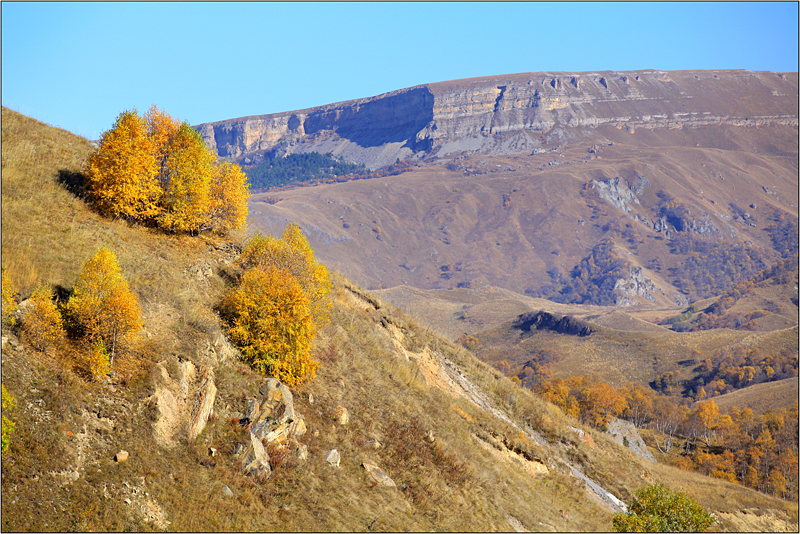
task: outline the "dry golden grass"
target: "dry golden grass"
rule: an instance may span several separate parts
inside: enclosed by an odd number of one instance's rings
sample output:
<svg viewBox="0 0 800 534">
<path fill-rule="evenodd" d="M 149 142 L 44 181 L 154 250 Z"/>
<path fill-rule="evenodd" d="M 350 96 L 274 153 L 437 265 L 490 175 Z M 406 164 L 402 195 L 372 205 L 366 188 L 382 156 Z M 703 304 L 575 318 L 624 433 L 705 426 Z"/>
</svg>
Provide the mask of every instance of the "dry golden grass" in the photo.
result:
<svg viewBox="0 0 800 534">
<path fill-rule="evenodd" d="M 722 412 L 726 412 L 735 406 L 742 410 L 749 407 L 756 416 L 770 410 L 789 409 L 793 404 L 798 402 L 798 378 L 794 377 L 777 381 L 758 384 L 726 394 L 712 398 Z"/>
</svg>

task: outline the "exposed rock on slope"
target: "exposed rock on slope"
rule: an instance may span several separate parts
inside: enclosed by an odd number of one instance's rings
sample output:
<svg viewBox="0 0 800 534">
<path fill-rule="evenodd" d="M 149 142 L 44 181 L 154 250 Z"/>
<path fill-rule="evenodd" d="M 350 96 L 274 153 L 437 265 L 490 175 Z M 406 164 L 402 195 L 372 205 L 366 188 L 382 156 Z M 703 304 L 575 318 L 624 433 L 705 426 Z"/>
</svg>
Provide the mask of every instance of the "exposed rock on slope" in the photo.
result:
<svg viewBox="0 0 800 534">
<path fill-rule="evenodd" d="M 667 72 L 649 70 L 632 72 L 526 73 L 427 84 L 374 96 L 302 110 L 219 121 L 196 126 L 209 146 L 225 158 L 256 163 L 268 152 L 329 152 L 374 168 L 420 153 L 443 155 L 464 150 L 481 153 L 529 153 L 541 147 L 536 135 L 556 129 L 561 137 L 570 137 L 569 129 L 609 125 L 632 132 L 638 129 L 677 129 L 726 124 L 747 128 L 774 124 L 797 126 L 797 73 L 782 74 L 736 70 Z M 535 135 L 500 140 L 497 135 L 531 130 Z M 709 97 L 710 93 L 724 91 L 726 98 Z M 751 114 L 752 101 L 758 102 L 757 114 Z"/>
</svg>

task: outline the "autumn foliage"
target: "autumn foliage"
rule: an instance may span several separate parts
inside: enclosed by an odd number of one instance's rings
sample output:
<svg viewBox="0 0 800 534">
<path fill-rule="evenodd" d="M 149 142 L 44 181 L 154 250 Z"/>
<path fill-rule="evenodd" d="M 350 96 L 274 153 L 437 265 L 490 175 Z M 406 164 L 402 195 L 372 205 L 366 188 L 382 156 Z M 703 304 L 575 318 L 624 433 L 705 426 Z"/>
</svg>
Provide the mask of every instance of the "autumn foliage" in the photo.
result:
<svg viewBox="0 0 800 534">
<path fill-rule="evenodd" d="M 247 216 L 247 200 L 249 193 L 245 175 L 238 166 L 228 163 L 217 165 L 216 155 L 206 147 L 199 133 L 187 123 L 181 123 L 153 105 L 143 117 L 134 110 L 121 113 L 113 127 L 102 135 L 99 148 L 88 160 L 85 173 L 91 197 L 99 212 L 107 216 L 156 225 L 172 232 L 195 234 L 204 230 L 213 230 L 222 233 L 243 227 Z"/>
<path fill-rule="evenodd" d="M 141 325 L 141 308 L 135 296 L 130 290 L 127 282 L 123 277 L 115 254 L 107 248 L 102 248 L 85 263 L 66 307 L 66 315 L 74 331 L 89 342 L 92 349 L 92 358 L 98 359 L 98 352 L 107 351 L 109 359 L 108 366 L 112 366 L 116 352 L 130 343 Z M 99 369 L 103 367 L 96 364 L 95 368 Z"/>
<path fill-rule="evenodd" d="M 229 311 L 230 319 L 229 337 L 241 348 L 244 358 L 259 372 L 273 375 L 291 386 L 314 376 L 317 363 L 309 357 L 311 345 L 318 326 L 312 315 L 310 299 L 297 280 L 287 271 L 270 266 L 264 269 L 251 269 L 243 275 L 241 285 L 231 292 L 226 299 L 224 305 Z"/>
<path fill-rule="evenodd" d="M 31 305 L 24 316 L 22 324 L 22 330 L 31 344 L 39 350 L 44 351 L 58 347 L 64 341 L 66 336 L 62 317 L 54 301 L 52 290 L 48 287 L 39 285 L 30 297 Z"/>
<path fill-rule="evenodd" d="M 238 262 L 243 271 L 240 284 L 229 291 L 219 308 L 228 325 L 230 338 L 239 346 L 245 360 L 260 372 L 271 375 L 290 385 L 297 385 L 313 378 L 318 364 L 311 356 L 312 343 L 318 331 L 328 320 L 330 303 L 327 296 L 332 287 L 327 269 L 316 261 L 313 252 L 299 227 L 291 223 L 286 229 L 281 239 L 257 234 L 243 250 Z"/>
</svg>

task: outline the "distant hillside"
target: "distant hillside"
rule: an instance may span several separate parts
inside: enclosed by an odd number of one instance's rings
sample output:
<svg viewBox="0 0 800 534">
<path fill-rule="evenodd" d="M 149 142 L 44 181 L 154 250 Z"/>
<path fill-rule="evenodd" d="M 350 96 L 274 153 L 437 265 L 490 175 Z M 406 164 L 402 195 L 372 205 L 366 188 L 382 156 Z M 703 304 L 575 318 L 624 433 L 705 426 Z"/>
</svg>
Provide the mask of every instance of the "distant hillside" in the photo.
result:
<svg viewBox="0 0 800 534">
<path fill-rule="evenodd" d="M 781 259 L 796 258 L 797 212 L 797 74 L 738 71 L 531 73 L 428 84 L 375 97 L 299 111 L 198 125 L 206 140 L 222 157 L 256 164 L 269 155 L 321 152 L 374 169 L 401 159 L 409 165 L 403 174 L 255 195 L 251 203 L 251 225 L 276 234 L 288 220 L 303 227 L 322 260 L 368 288 L 405 286 L 427 289 L 501 287 L 517 293 L 569 303 L 616 306 L 628 310 L 686 308 L 694 301 L 719 296 Z"/>
<path fill-rule="evenodd" d="M 789 409 L 793 404 L 798 402 L 798 378 L 794 377 L 777 381 L 758 384 L 713 398 L 715 402 L 722 412 L 727 412 L 734 406 L 742 410 L 749 407 L 756 414 L 762 414 L 769 410 Z"/>
</svg>

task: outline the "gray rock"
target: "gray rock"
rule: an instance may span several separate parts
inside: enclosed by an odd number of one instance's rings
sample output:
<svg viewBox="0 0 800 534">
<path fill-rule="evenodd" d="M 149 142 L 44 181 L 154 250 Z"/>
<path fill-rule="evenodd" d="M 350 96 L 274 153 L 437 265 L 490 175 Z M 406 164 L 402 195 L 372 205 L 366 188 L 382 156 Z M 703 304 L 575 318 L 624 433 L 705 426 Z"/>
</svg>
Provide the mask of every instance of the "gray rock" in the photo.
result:
<svg viewBox="0 0 800 534">
<path fill-rule="evenodd" d="M 341 460 L 340 454 L 337 449 L 333 449 L 325 456 L 325 461 L 334 466 L 338 468 L 340 463 L 340 458 Z"/>
<path fill-rule="evenodd" d="M 234 494 L 230 488 L 226 485 L 223 485 L 222 490 L 223 495 L 226 497 L 232 497 L 235 495 Z"/>
<path fill-rule="evenodd" d="M 242 462 L 242 469 L 245 474 L 253 476 L 264 475 L 269 476 L 271 473 L 271 468 L 269 462 L 269 457 L 260 439 L 251 433 L 250 436 L 250 443 L 244 454 Z"/>
<path fill-rule="evenodd" d="M 373 478 L 379 486 L 388 487 L 396 487 L 395 482 L 382 470 L 376 465 L 372 463 L 368 462 L 363 462 L 362 465 L 369 473 Z"/>
</svg>

